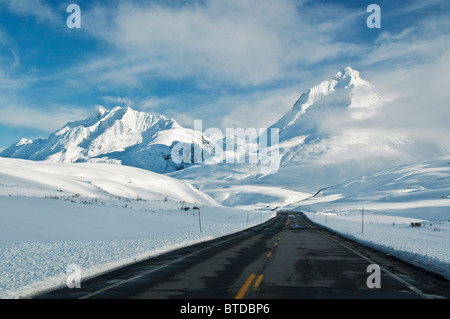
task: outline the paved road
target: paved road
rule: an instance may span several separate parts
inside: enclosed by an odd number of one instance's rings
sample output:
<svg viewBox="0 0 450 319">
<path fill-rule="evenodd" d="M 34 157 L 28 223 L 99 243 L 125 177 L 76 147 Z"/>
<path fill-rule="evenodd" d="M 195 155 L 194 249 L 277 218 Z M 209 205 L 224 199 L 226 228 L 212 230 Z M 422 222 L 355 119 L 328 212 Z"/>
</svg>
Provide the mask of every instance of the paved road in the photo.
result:
<svg viewBox="0 0 450 319">
<path fill-rule="evenodd" d="M 38 298 L 54 299 L 59 298 L 94 298 L 111 299 L 116 298 L 155 299 L 169 299 L 173 298 L 190 299 L 229 299 L 233 298 L 258 299 L 304 299 L 389 298 L 450 298 L 450 286 L 449 281 L 403 262 L 394 258 L 338 236 L 313 224 L 300 213 L 278 213 L 276 218 L 264 224 L 243 232 L 182 249 L 107 273 L 91 280 L 82 281 L 80 289 L 64 289 L 51 292 Z M 372 273 L 366 270 L 370 264 L 380 265 L 380 280 L 381 288 L 368 288 L 367 279 Z"/>
</svg>

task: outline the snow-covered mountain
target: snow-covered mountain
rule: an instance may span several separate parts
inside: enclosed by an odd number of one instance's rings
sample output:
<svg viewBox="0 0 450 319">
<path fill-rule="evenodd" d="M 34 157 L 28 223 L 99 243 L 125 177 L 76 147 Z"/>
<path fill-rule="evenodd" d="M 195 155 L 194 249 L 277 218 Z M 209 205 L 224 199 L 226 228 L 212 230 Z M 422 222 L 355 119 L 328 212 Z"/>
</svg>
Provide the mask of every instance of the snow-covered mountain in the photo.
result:
<svg viewBox="0 0 450 319">
<path fill-rule="evenodd" d="M 376 115 L 388 100 L 370 83 L 362 79 L 359 72 L 347 66 L 346 70 L 337 73 L 332 79 L 320 83 L 301 95 L 291 110 L 282 117 L 267 130 L 279 129 L 280 141 L 280 147 L 283 154 L 281 162 L 282 165 L 292 160 L 334 162 L 342 158 L 354 157 L 356 154 L 352 151 L 355 146 L 360 150 L 359 154 L 377 152 L 384 147 L 383 154 L 390 149 L 390 145 L 395 144 L 395 136 L 384 136 L 373 131 L 367 131 L 364 126 L 366 122 Z"/>
<path fill-rule="evenodd" d="M 183 128 L 173 119 L 167 118 L 161 115 L 153 115 L 135 110 L 129 107 L 117 107 L 109 111 L 102 109 L 96 115 L 83 120 L 69 123 L 59 130 L 53 133 L 46 139 L 31 140 L 24 138 L 14 145 L 4 150 L 0 156 L 5 157 L 56 162 L 103 162 L 120 164 L 142 168 L 161 173 L 171 172 L 184 168 L 189 164 L 172 160 L 172 148 L 179 143 L 201 148 L 207 154 L 211 148 L 209 139 L 200 132 Z M 198 162 L 192 158 L 191 163 Z"/>
<path fill-rule="evenodd" d="M 229 162 L 225 159 L 239 158 L 248 160 L 250 156 L 242 156 L 242 150 L 250 150 L 257 158 L 261 158 L 261 148 L 255 143 L 259 139 L 252 138 L 253 144 L 233 149 L 227 148 L 223 158 L 205 161 L 204 159 L 215 152 L 217 144 L 199 131 L 182 128 L 175 120 L 159 115 L 152 115 L 125 107 L 117 107 L 110 111 L 104 110 L 85 120 L 69 123 L 46 139 L 30 140 L 25 138 L 2 152 L 0 156 L 34 160 L 45 160 L 55 162 L 98 162 L 115 163 L 147 169 L 159 173 L 173 173 L 174 177 L 199 181 L 245 180 L 253 184 L 282 185 L 291 189 L 309 192 L 318 187 L 333 185 L 349 178 L 361 176 L 387 167 L 444 155 L 436 146 L 407 136 L 403 131 L 384 125 L 380 119 L 389 115 L 389 100 L 374 85 L 363 79 L 358 71 L 347 67 L 329 79 L 305 91 L 289 111 L 265 131 L 269 143 L 272 129 L 279 129 L 279 145 L 274 146 L 277 152 L 276 159 L 270 158 L 270 169 L 263 172 L 261 162 Z M 202 150 L 191 152 L 189 159 L 180 163 L 172 158 L 174 147 L 181 143 L 189 145 L 189 149 Z M 200 162 L 204 165 L 190 165 Z"/>
<path fill-rule="evenodd" d="M 303 93 L 290 111 L 282 117 L 267 130 L 279 128 L 280 142 L 279 146 L 280 156 L 280 168 L 277 175 L 286 181 L 295 174 L 298 179 L 308 180 L 317 179 L 320 183 L 333 184 L 337 181 L 370 173 L 391 166 L 445 155 L 445 151 L 438 149 L 435 145 L 411 138 L 403 131 L 383 123 L 383 119 L 389 116 L 392 100 L 380 92 L 374 85 L 363 79 L 358 71 L 348 66 L 329 80 L 322 82 Z"/>
<path fill-rule="evenodd" d="M 307 141 L 320 139 L 323 135 L 321 131 L 322 121 L 330 116 L 348 117 L 356 121 L 366 119 L 376 114 L 377 110 L 382 107 L 386 99 L 381 96 L 374 86 L 360 77 L 360 73 L 349 66 L 342 71 L 337 73 L 332 79 L 322 82 L 301 95 L 291 110 L 269 128 L 278 128 L 280 131 L 280 141 L 284 141 L 301 136 L 304 136 Z"/>
</svg>

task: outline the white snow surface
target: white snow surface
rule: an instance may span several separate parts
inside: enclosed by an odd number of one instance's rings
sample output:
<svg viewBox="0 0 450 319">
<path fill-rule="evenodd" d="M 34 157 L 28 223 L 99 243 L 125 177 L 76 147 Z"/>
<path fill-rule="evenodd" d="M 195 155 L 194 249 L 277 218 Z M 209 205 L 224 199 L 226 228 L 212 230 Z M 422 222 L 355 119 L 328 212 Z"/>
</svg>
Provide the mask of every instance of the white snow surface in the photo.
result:
<svg viewBox="0 0 450 319">
<path fill-rule="evenodd" d="M 55 196 L 59 197 L 63 194 L 77 197 L 81 196 L 102 199 L 108 199 L 113 197 L 131 199 L 159 200 L 168 199 L 214 206 L 219 205 L 213 199 L 196 189 L 191 185 L 167 176 L 145 170 L 127 166 L 98 163 L 54 163 L 2 158 L 0 156 L 0 195 L 4 195 L 50 197 Z"/>
<path fill-rule="evenodd" d="M 29 298 L 36 294 L 64 285 L 69 274 L 66 269 L 71 263 L 81 267 L 82 280 L 121 266 L 178 248 L 230 234 L 258 224 L 273 217 L 274 213 L 223 207 L 207 195 L 199 191 L 191 185 L 166 176 L 135 168 L 115 165 L 86 163 L 80 164 L 52 163 L 0 158 L 0 298 Z M 201 233 L 198 212 L 193 206 L 199 207 L 201 214 Z M 187 211 L 180 208 L 189 207 Z"/>
</svg>

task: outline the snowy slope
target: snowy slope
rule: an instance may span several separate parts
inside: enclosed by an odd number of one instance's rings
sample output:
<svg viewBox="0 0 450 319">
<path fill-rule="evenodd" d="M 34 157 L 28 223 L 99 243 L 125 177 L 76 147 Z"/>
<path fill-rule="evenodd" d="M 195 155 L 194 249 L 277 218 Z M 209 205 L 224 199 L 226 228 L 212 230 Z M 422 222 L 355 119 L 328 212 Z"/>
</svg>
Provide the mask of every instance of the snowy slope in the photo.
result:
<svg viewBox="0 0 450 319">
<path fill-rule="evenodd" d="M 438 213 L 438 207 L 442 207 L 443 212 L 447 214 L 448 219 L 450 219 L 450 157 L 442 157 L 434 159 L 398 166 L 355 179 L 350 180 L 325 190 L 316 198 L 309 200 L 308 204 L 324 202 L 327 206 L 331 204 L 338 208 L 342 202 L 345 206 L 351 204 L 357 207 L 365 207 L 369 209 L 381 210 L 385 209 L 394 210 L 412 209 L 407 214 L 412 215 L 412 210 L 422 207 L 435 207 Z M 431 212 L 424 210 L 416 209 L 417 218 L 434 218 Z"/>
<path fill-rule="evenodd" d="M 205 205 L 214 206 L 218 205 L 213 199 L 196 189 L 191 185 L 164 175 L 132 167 L 95 163 L 61 163 L 39 162 L 15 159 L 0 158 L 0 195 L 7 196 L 35 196 L 42 197 L 59 196 L 63 193 L 67 196 L 78 196 L 101 199 L 108 199 L 116 197 L 147 200 L 162 200 L 183 201 Z"/>
<path fill-rule="evenodd" d="M 94 163 L 54 163 L 0 158 L 0 298 L 13 298 L 28 297 L 65 284 L 67 267 L 73 263 L 81 267 L 82 281 L 106 271 L 178 248 L 230 234 L 263 222 L 273 217 L 273 213 L 263 213 L 223 207 L 211 198 L 190 185 L 166 176 L 140 169 L 125 166 Z M 201 208 L 202 232 L 199 231 L 199 218 L 197 210 L 193 210 L 194 205 Z"/>
<path fill-rule="evenodd" d="M 46 139 L 31 140 L 24 138 L 14 145 L 3 151 L 0 156 L 5 157 L 55 162 L 103 162 L 120 164 L 142 168 L 161 173 L 169 172 L 184 168 L 188 165 L 171 160 L 172 147 L 178 143 L 186 143 L 202 149 L 207 153 L 211 150 L 210 141 L 200 132 L 186 129 L 182 127 L 173 119 L 169 119 L 161 115 L 153 115 L 137 111 L 129 107 L 116 107 L 110 111 L 102 110 L 96 115 L 83 120 L 69 123 L 59 130 L 52 134 Z"/>
</svg>

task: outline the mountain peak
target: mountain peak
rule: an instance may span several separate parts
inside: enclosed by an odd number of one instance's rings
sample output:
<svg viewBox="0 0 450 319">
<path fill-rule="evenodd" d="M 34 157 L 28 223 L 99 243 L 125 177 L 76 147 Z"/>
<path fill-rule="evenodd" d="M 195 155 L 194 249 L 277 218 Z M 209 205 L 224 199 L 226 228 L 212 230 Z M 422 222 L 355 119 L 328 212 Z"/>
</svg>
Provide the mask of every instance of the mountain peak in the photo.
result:
<svg viewBox="0 0 450 319">
<path fill-rule="evenodd" d="M 342 74 L 343 73 L 349 76 L 354 76 L 358 77 L 360 76 L 360 72 L 354 69 L 353 69 L 349 66 L 348 66 L 343 70 Z"/>
<path fill-rule="evenodd" d="M 29 144 L 33 143 L 33 140 L 26 138 L 21 138 L 17 144 L 16 145 L 16 146 L 20 146 Z"/>
<path fill-rule="evenodd" d="M 109 111 L 104 107 L 100 105 L 98 106 L 97 107 L 97 112 L 99 116 L 102 116 L 107 112 Z"/>
<path fill-rule="evenodd" d="M 307 135 L 311 137 L 315 129 L 318 120 L 328 112 L 338 108 L 349 108 L 353 112 L 349 112 L 354 119 L 362 119 L 371 116 L 381 104 L 382 99 L 376 92 L 374 87 L 368 82 L 361 78 L 359 71 L 348 66 L 339 72 L 329 80 L 324 81 L 310 89 L 301 95 L 294 105 L 292 109 L 281 118 L 278 122 L 271 126 L 271 128 L 279 128 L 281 140 L 285 140 L 296 136 Z M 306 115 L 306 119 L 300 121 L 298 120 Z M 304 113 L 313 113 L 308 115 Z M 315 110 L 308 110 L 311 108 Z"/>
<path fill-rule="evenodd" d="M 335 77 L 332 79 L 330 84 L 335 84 L 332 89 L 346 88 L 363 86 L 367 86 L 368 82 L 362 79 L 360 75 L 360 72 L 348 66 L 343 70 L 337 73 Z"/>
</svg>

